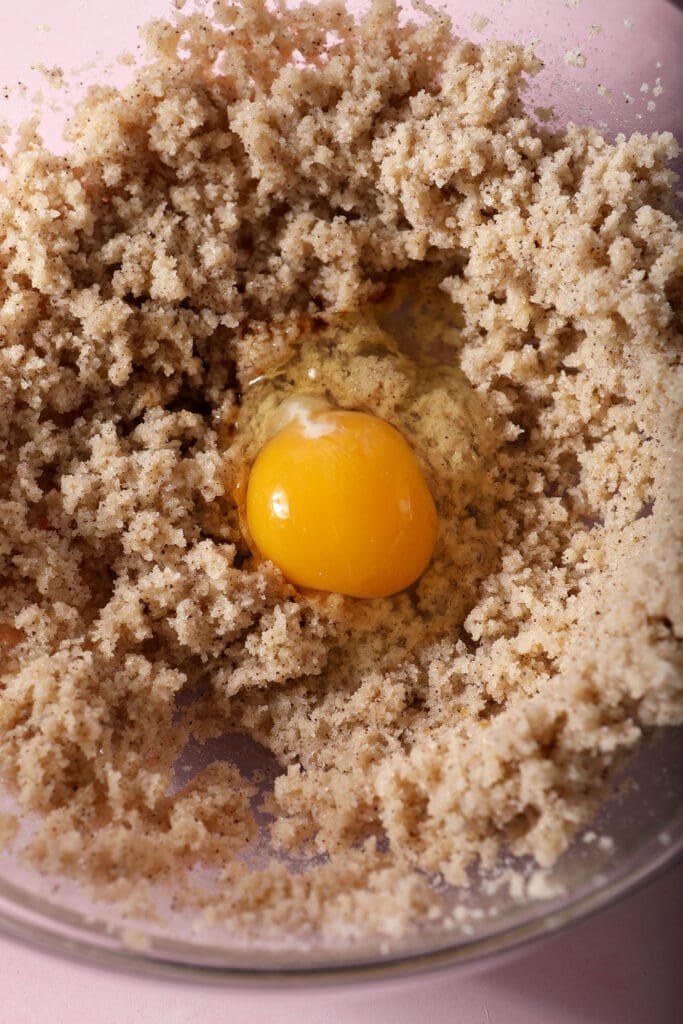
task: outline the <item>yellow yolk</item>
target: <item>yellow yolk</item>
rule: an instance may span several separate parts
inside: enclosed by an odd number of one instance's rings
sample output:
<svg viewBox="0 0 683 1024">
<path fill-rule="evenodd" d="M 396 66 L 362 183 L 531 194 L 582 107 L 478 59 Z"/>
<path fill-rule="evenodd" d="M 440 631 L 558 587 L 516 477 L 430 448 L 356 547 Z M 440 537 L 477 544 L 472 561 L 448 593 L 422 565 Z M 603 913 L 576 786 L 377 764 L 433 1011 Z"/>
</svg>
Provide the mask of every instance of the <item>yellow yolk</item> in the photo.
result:
<svg viewBox="0 0 683 1024">
<path fill-rule="evenodd" d="M 292 584 L 363 598 L 383 597 L 403 590 L 422 574 L 432 555 L 437 533 L 437 514 L 429 489 L 413 452 L 400 433 L 383 419 L 361 412 L 313 407 L 298 413 L 266 443 L 254 463 L 248 482 L 246 501 L 247 523 L 254 543 L 262 556 L 274 562 Z"/>
</svg>

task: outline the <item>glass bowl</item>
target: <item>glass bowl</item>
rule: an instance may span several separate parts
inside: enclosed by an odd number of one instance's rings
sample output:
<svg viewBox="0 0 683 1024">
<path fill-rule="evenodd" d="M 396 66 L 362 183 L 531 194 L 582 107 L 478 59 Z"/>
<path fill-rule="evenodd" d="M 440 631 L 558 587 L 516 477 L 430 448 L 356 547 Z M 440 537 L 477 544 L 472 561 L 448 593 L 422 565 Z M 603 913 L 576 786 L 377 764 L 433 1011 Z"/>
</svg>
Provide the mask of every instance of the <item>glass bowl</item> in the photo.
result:
<svg viewBox="0 0 683 1024">
<path fill-rule="evenodd" d="M 605 907 L 673 864 L 683 853 L 682 732 L 665 728 L 649 737 L 616 778 L 597 818 L 579 835 L 549 874 L 550 887 L 519 898 L 477 883 L 448 897 L 475 912 L 457 934 L 417 923 L 410 933 L 392 941 L 370 937 L 354 944 L 302 943 L 287 935 L 268 941 L 209 929 L 193 933 L 190 920 L 176 913 L 163 926 L 128 919 L 114 906 L 95 902 L 74 883 L 37 874 L 8 853 L 0 854 L 0 932 L 45 950 L 117 969 L 208 982 L 293 984 L 366 979 L 461 965 L 471 966 L 550 934 Z M 607 0 L 583 4 L 568 0 L 448 0 L 458 32 L 479 41 L 489 36 L 526 41 L 541 39 L 536 51 L 546 65 L 529 92 L 528 107 L 553 108 L 556 122 L 596 123 L 607 132 L 669 130 L 683 139 L 683 108 L 678 101 L 683 83 L 680 55 L 683 38 L 683 12 L 665 0 Z M 11 52 L 3 54 L 2 83 L 25 83 L 6 100 L 4 113 L 14 124 L 31 112 L 33 94 L 41 85 L 37 65 L 80 67 L 82 88 L 101 77 L 101 66 L 136 43 L 136 25 L 168 9 L 168 0 L 120 0 L 114 7 L 106 0 L 84 5 L 78 0 L 63 0 L 57 8 L 46 0 L 28 0 L 2 15 L 5 38 L 12 38 Z M 217 757 L 252 769 L 259 761 L 252 748 L 235 736 L 191 752 L 189 767 L 195 770 Z M 51 114 L 44 123 L 47 142 L 59 150 L 63 115 Z M 585 67 L 565 63 L 568 49 L 585 55 Z M 10 797 L 0 792 L 0 812 L 11 807 Z M 115 65 L 107 71 L 108 81 L 125 72 Z"/>
</svg>

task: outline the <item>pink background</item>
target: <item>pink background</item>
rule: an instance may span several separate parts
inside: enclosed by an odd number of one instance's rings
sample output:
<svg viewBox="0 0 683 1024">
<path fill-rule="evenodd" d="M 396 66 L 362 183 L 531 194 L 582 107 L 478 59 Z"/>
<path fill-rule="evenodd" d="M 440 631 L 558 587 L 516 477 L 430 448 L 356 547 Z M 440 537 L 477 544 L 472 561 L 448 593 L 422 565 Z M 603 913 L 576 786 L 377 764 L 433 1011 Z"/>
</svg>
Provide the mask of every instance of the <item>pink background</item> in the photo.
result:
<svg viewBox="0 0 683 1024">
<path fill-rule="evenodd" d="M 235 1024 L 349 1024 L 353 1022 L 455 1024 L 672 1024 L 680 1019 L 683 866 L 609 911 L 500 965 L 469 973 L 449 972 L 374 987 L 279 992 L 194 987 L 115 975 L 53 958 L 0 938 L 0 1024 L 128 1024 L 207 1024 L 225 1020 Z M 543 74 L 537 104 L 547 105 L 549 92 L 560 111 L 572 110 L 575 119 L 602 121 L 609 130 L 669 128 L 683 136 L 682 76 L 683 16 L 662 0 L 584 0 L 572 8 L 563 0 L 452 0 L 460 29 L 477 39 L 493 30 L 502 36 L 522 38 L 541 37 L 540 56 L 559 55 L 560 64 Z M 0 0 L 0 85 L 26 82 L 26 95 L 0 99 L 0 115 L 16 120 L 31 111 L 31 96 L 42 84 L 31 63 L 62 64 L 66 70 L 90 60 L 99 47 L 111 57 L 124 47 L 134 47 L 136 25 L 147 15 L 165 10 L 169 0 L 21 0 L 19 4 Z M 579 48 L 588 59 L 584 70 L 561 64 L 563 51 Z M 472 32 L 469 20 L 474 13 L 489 14 L 496 21 L 484 33 Z M 653 110 L 647 110 L 657 76 L 664 88 Z M 611 98 L 597 96 L 599 82 L 611 88 Z M 591 24 L 601 24 L 604 32 L 590 36 Z M 86 70 L 82 76 L 84 83 L 97 76 Z M 47 135 L 55 142 L 55 126 Z"/>
</svg>

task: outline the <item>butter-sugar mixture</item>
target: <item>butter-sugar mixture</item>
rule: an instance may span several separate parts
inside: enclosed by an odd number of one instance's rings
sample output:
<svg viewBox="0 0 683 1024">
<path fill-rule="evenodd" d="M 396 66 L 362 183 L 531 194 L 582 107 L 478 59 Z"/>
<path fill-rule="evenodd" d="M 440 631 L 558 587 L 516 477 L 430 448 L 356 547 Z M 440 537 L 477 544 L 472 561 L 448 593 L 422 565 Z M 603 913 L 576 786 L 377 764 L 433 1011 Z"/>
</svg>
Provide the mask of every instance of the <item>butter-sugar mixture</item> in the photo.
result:
<svg viewBox="0 0 683 1024">
<path fill-rule="evenodd" d="M 433 875 L 460 885 L 473 864 L 488 868 L 507 850 L 550 866 L 597 808 L 612 770 L 651 727 L 683 722 L 681 548 L 681 328 L 683 245 L 668 162 L 679 150 L 670 133 L 609 140 L 592 128 L 543 129 L 524 114 L 523 86 L 539 65 L 530 51 L 498 41 L 479 46 L 454 37 L 445 15 L 424 8 L 415 21 L 401 17 L 393 0 L 376 0 L 360 21 L 334 0 L 290 10 L 256 0 L 218 1 L 149 26 L 147 58 L 122 90 L 102 84 L 80 104 L 68 126 L 68 153 L 57 157 L 26 131 L 0 188 L 0 773 L 25 815 L 38 814 L 25 855 L 43 870 L 71 875 L 140 911 L 159 882 L 172 885 L 176 908 L 205 908 L 213 920 L 243 927 L 401 932 L 417 917 L 439 914 Z M 301 367 L 300 390 L 387 418 L 408 438 L 430 485 L 440 519 L 434 559 L 418 582 L 397 596 L 368 601 L 298 589 L 250 549 L 240 512 L 264 413 L 298 382 Z M 215 762 L 185 785 L 172 786 L 173 765 L 189 740 L 244 732 L 276 757 L 280 771 L 266 800 L 234 764 Z M 247 864 L 259 835 L 254 807 L 267 818 L 271 858 Z M 184 877 L 197 864 L 213 869 L 219 882 L 205 890 Z M 415 376 L 421 342 L 433 343 L 440 362 Z M 286 858 L 310 859 L 308 870 L 289 872 Z"/>
</svg>

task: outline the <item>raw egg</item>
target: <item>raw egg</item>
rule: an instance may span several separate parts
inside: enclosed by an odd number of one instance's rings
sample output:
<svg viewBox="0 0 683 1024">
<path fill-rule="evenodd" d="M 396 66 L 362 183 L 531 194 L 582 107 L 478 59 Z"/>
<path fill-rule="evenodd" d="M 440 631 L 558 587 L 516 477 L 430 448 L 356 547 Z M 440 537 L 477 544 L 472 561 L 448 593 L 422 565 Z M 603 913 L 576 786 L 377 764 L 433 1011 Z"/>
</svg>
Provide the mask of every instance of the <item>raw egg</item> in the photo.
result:
<svg viewBox="0 0 683 1024">
<path fill-rule="evenodd" d="M 244 539 L 240 557 L 272 560 L 291 583 L 303 589 L 337 593 L 357 598 L 380 598 L 411 589 L 411 603 L 424 615 L 461 615 L 470 597 L 451 582 L 472 565 L 486 572 L 487 554 L 473 538 L 471 512 L 477 503 L 483 477 L 485 444 L 479 400 L 457 363 L 458 310 L 430 285 L 411 279 L 397 284 L 386 298 L 351 312 L 309 319 L 300 316 L 256 336 L 248 348 L 259 356 L 245 370 L 240 385 L 237 418 L 226 405 L 226 479 Z"/>
<path fill-rule="evenodd" d="M 328 407 L 322 400 L 303 396 L 286 401 L 276 413 L 277 431 L 267 442 L 252 465 L 247 487 L 246 514 L 249 532 L 261 556 L 274 562 L 290 582 L 302 587 L 331 591 L 358 598 L 384 597 L 405 589 L 423 573 L 433 553 L 437 532 L 437 511 L 418 460 L 403 435 L 383 418 L 364 412 Z"/>
</svg>

